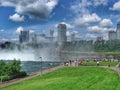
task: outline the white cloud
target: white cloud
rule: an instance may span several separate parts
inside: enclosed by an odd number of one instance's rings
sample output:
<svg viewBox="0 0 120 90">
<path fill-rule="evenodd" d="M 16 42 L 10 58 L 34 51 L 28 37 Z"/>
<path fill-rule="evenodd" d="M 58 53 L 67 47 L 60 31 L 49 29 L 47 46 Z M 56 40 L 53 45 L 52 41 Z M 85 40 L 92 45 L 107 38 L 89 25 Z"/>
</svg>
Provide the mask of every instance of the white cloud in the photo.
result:
<svg viewBox="0 0 120 90">
<path fill-rule="evenodd" d="M 63 24 L 65 24 L 66 25 L 68 29 L 71 29 L 75 27 L 70 24 L 65 22 L 60 23 Z"/>
<path fill-rule="evenodd" d="M 7 39 L 7 38 L 0 38 L 0 42 L 10 41 Z"/>
<path fill-rule="evenodd" d="M 119 1 L 115 3 L 112 8 L 109 9 L 112 10 L 120 11 L 120 1 Z"/>
<path fill-rule="evenodd" d="M 21 26 L 19 26 L 15 32 L 16 34 L 20 34 L 20 32 L 26 30 Z M 30 34 L 33 34 L 35 31 L 31 29 L 29 31 Z"/>
<path fill-rule="evenodd" d="M 102 28 L 98 26 L 91 26 L 87 28 L 89 29 L 88 30 L 92 32 L 101 32 Z"/>
<path fill-rule="evenodd" d="M 88 0 L 83 0 L 79 1 L 81 0 L 76 0 L 76 1 L 71 7 L 71 9 L 75 14 L 80 15 L 78 14 L 82 15 L 80 14 L 84 15 L 82 14 L 88 14 L 89 12 L 88 8 L 91 4 L 92 3 Z"/>
<path fill-rule="evenodd" d="M 86 36 L 88 38 L 92 38 L 93 39 L 97 38 L 97 35 L 95 34 L 87 33 Z"/>
<path fill-rule="evenodd" d="M 77 35 L 78 33 L 79 32 L 74 30 L 72 31 L 67 31 L 66 34 L 67 36 L 71 36 L 73 34 Z"/>
<path fill-rule="evenodd" d="M 43 18 L 48 18 L 50 14 L 56 5 L 57 5 L 58 1 L 59 0 L 1 0 L 1 5 L 3 6 L 7 6 L 14 7 L 17 13 L 24 14 L 34 17 Z"/>
<path fill-rule="evenodd" d="M 100 22 L 100 26 L 105 27 L 109 27 L 107 28 L 112 27 L 113 24 L 111 20 L 109 19 L 104 19 Z"/>
<path fill-rule="evenodd" d="M 90 23 L 98 22 L 102 19 L 95 13 L 91 14 L 87 14 L 82 16 L 83 17 L 77 18 L 75 20 L 75 25 L 79 26 L 88 25 Z"/>
<path fill-rule="evenodd" d="M 97 26 L 90 26 L 89 28 L 88 26 L 88 31 L 95 33 L 109 33 L 107 32 L 112 30 L 113 31 L 116 29 L 114 28 L 110 28 Z"/>
<path fill-rule="evenodd" d="M 29 30 L 30 34 L 32 34 L 36 32 L 33 30 Z"/>
<path fill-rule="evenodd" d="M 75 0 L 75 4 L 74 2 L 71 6 L 71 10 L 76 14 L 78 15 L 76 16 L 80 16 L 85 14 L 89 14 L 90 12 L 89 8 L 90 9 L 92 9 L 92 6 L 96 6 L 94 7 L 102 5 L 107 5 L 108 4 L 108 0 Z"/>
<path fill-rule="evenodd" d="M 1 29 L 0 32 L 4 32 L 6 30 Z"/>
<path fill-rule="evenodd" d="M 107 5 L 108 4 L 108 0 L 94 0 L 94 5 L 96 6 L 103 5 Z"/>
<path fill-rule="evenodd" d="M 67 31 L 66 34 L 66 36 L 71 36 L 71 32 L 69 31 Z"/>
<path fill-rule="evenodd" d="M 19 26 L 16 31 L 17 34 L 20 34 L 21 31 L 24 31 L 24 28 L 21 26 Z"/>
<path fill-rule="evenodd" d="M 61 22 L 60 24 L 65 24 L 67 27 L 67 29 L 71 29 L 75 27 L 70 24 L 65 22 Z M 55 26 L 57 29 L 58 24 L 56 24 Z"/>
<path fill-rule="evenodd" d="M 24 16 L 20 16 L 19 14 L 15 13 L 14 15 L 10 16 L 9 17 L 10 20 L 17 22 L 23 22 L 24 20 Z"/>
</svg>

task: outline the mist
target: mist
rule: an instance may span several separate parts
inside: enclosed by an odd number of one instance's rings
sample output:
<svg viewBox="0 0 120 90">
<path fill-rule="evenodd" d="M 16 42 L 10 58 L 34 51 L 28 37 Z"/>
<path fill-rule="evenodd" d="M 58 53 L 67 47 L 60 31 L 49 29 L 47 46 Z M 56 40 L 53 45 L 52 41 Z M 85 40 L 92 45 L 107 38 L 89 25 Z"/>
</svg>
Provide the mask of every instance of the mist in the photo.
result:
<svg viewBox="0 0 120 90">
<path fill-rule="evenodd" d="M 22 61 L 41 61 L 42 58 L 42 61 L 58 61 L 59 59 L 59 57 L 57 53 L 55 48 L 51 47 L 53 48 L 49 47 L 44 47 L 42 48 L 30 49 L 16 50 L 1 50 L 0 53 L 0 60 L 13 60 L 14 59 Z"/>
</svg>

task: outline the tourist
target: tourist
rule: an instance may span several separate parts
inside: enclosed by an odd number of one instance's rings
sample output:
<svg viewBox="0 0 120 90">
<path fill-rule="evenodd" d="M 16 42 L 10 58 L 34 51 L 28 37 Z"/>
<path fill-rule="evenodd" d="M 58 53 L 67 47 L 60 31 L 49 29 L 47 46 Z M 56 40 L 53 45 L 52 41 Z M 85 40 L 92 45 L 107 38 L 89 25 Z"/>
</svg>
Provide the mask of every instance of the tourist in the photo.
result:
<svg viewBox="0 0 120 90">
<path fill-rule="evenodd" d="M 120 69 L 120 62 L 118 65 L 119 71 Z"/>
<path fill-rule="evenodd" d="M 71 67 L 72 65 L 72 60 L 69 60 L 69 63 Z"/>
<path fill-rule="evenodd" d="M 77 65 L 78 67 L 78 63 L 77 60 L 74 61 L 76 67 Z"/>
<path fill-rule="evenodd" d="M 96 65 L 99 66 L 99 61 L 97 61 Z"/>
</svg>

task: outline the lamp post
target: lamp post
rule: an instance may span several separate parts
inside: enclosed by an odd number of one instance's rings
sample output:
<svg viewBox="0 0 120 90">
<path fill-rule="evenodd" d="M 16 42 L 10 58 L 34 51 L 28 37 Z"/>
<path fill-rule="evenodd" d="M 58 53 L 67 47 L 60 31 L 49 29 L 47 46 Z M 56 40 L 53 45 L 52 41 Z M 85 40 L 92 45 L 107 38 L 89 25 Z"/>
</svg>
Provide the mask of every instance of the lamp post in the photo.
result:
<svg viewBox="0 0 120 90">
<path fill-rule="evenodd" d="M 41 76 L 42 74 L 42 57 L 39 57 L 41 61 Z"/>
</svg>

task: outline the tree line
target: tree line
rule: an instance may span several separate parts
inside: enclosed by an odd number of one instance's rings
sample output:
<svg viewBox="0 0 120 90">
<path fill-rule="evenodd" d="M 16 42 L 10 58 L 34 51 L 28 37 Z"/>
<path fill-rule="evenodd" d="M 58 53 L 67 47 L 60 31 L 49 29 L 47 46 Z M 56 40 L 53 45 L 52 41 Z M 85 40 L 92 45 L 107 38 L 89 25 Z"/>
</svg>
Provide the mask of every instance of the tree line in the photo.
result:
<svg viewBox="0 0 120 90">
<path fill-rule="evenodd" d="M 62 50 L 71 51 L 76 51 L 85 52 L 83 51 L 87 52 L 91 51 L 98 52 L 111 52 L 120 51 L 120 40 L 105 40 L 101 39 L 103 40 L 95 40 L 97 41 L 89 40 L 91 41 L 82 40 L 78 41 L 68 42 L 63 43 L 62 48 Z"/>
</svg>

